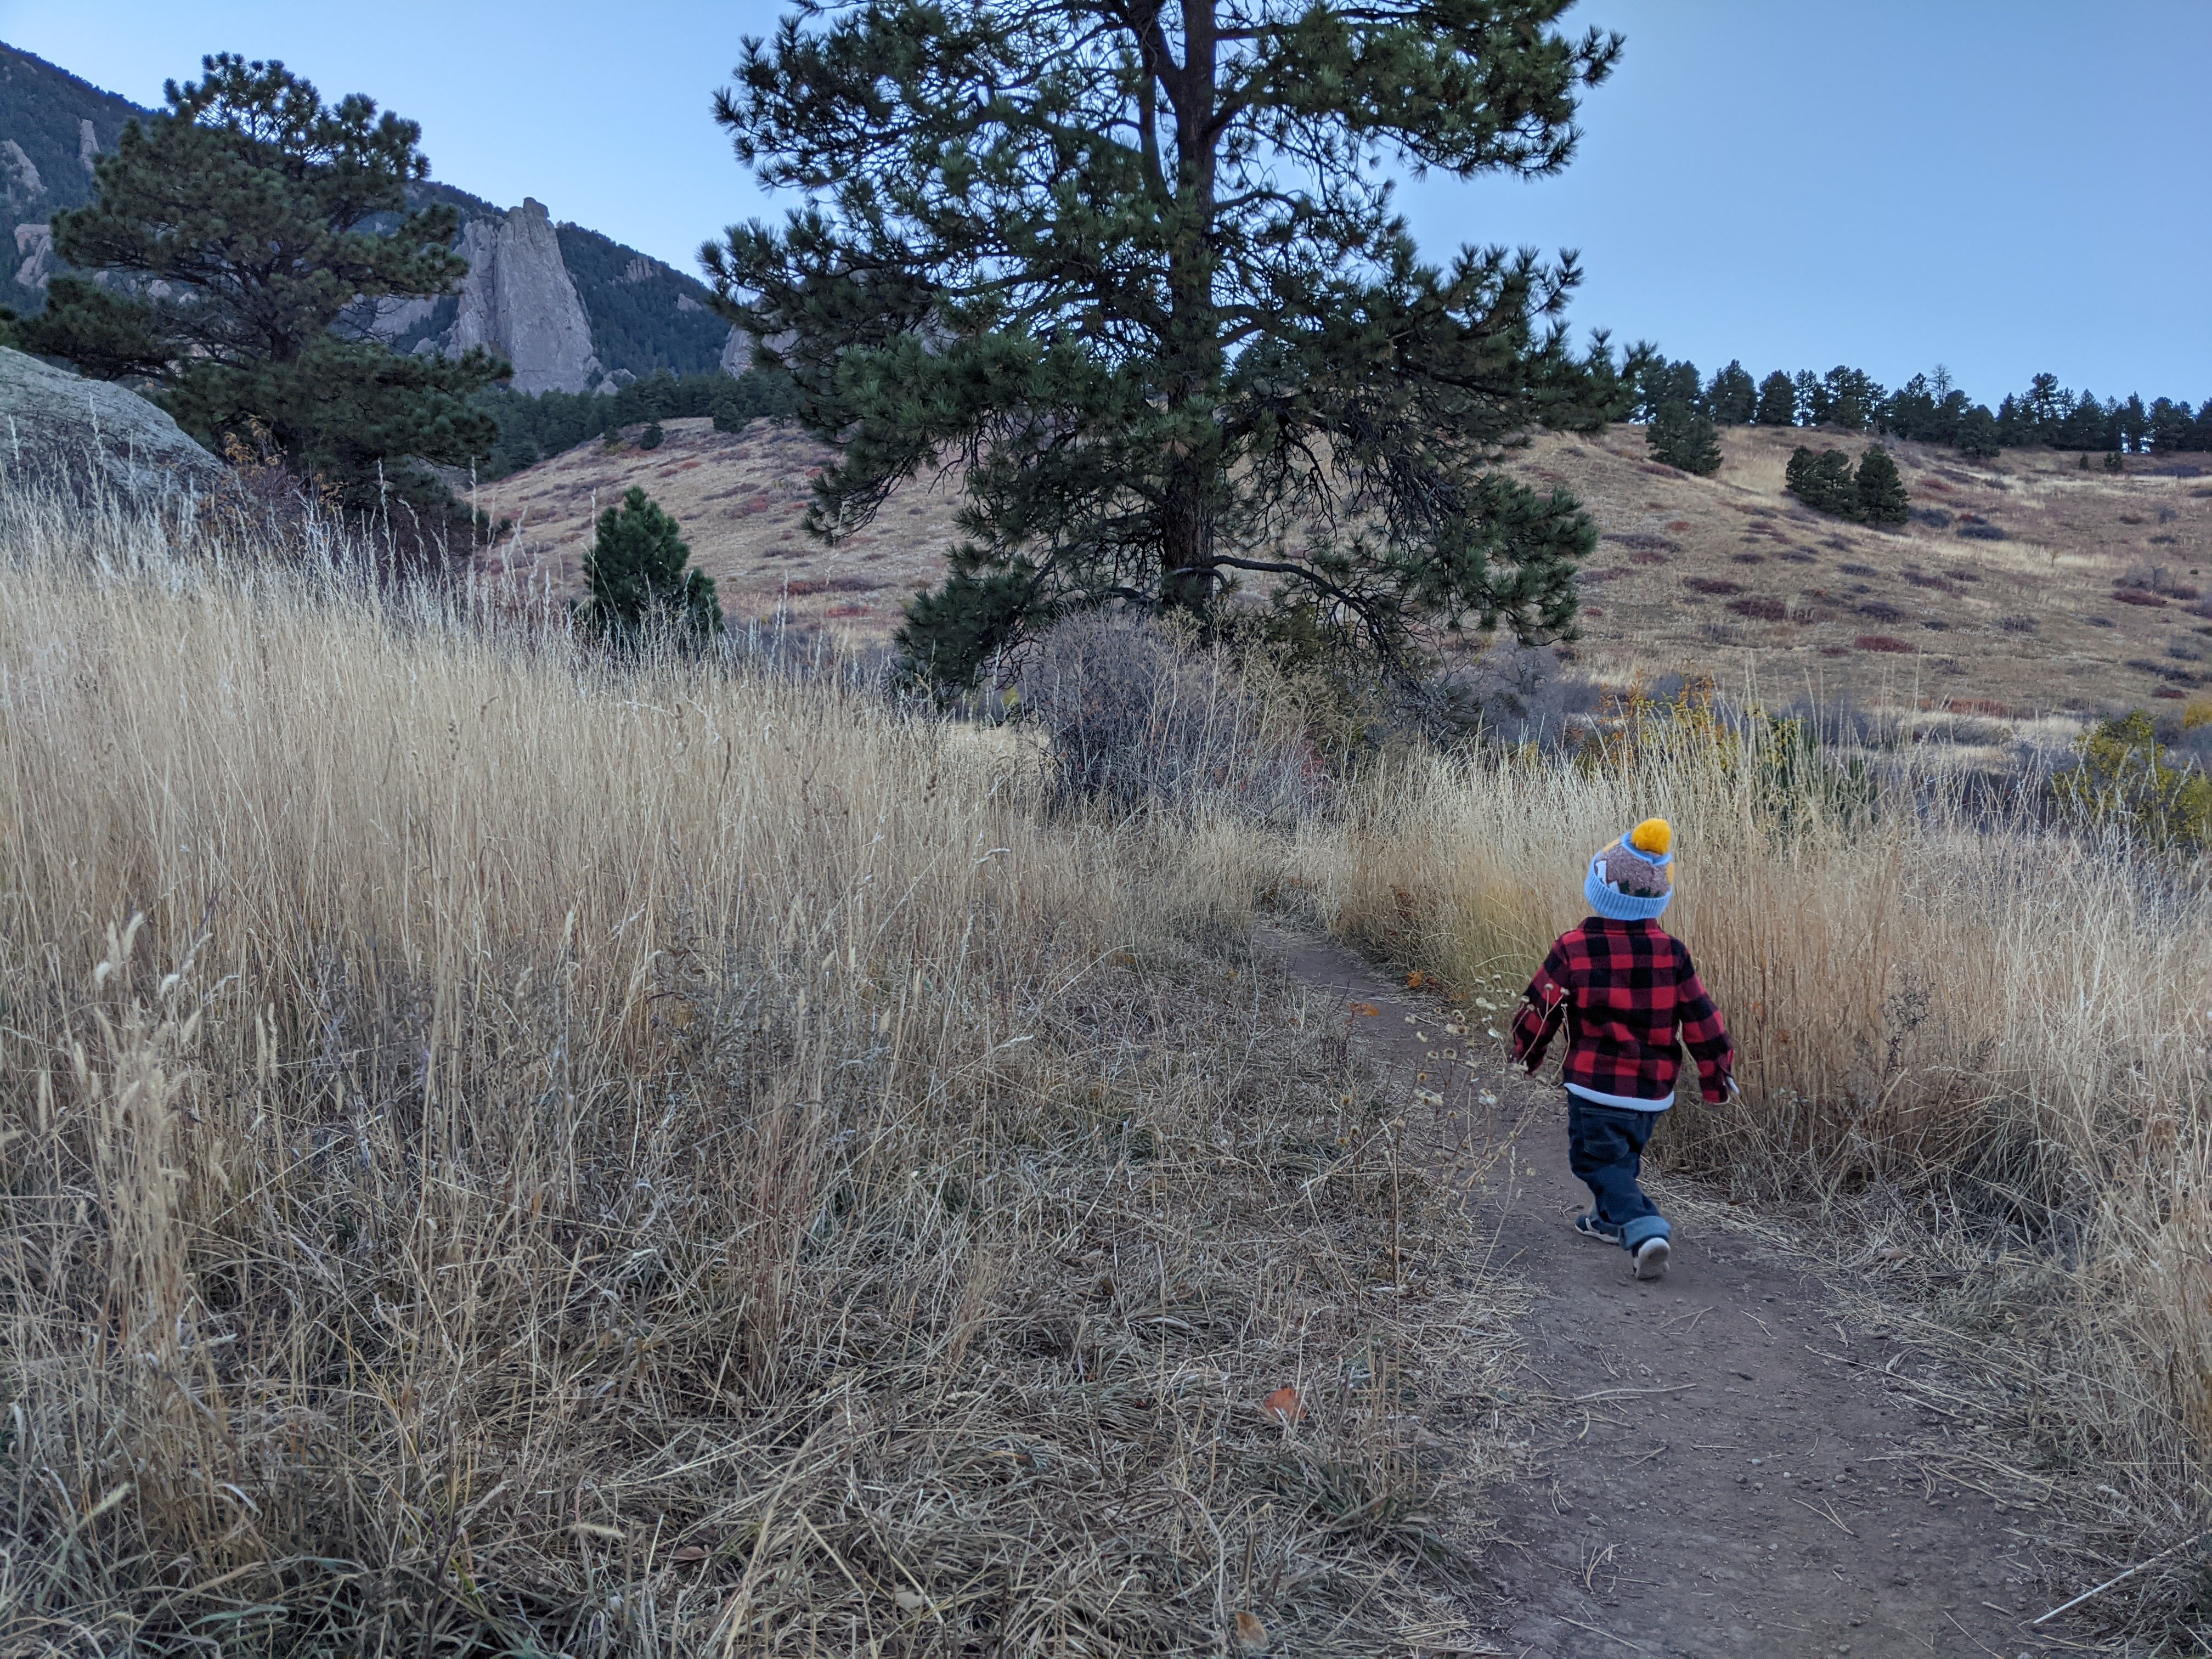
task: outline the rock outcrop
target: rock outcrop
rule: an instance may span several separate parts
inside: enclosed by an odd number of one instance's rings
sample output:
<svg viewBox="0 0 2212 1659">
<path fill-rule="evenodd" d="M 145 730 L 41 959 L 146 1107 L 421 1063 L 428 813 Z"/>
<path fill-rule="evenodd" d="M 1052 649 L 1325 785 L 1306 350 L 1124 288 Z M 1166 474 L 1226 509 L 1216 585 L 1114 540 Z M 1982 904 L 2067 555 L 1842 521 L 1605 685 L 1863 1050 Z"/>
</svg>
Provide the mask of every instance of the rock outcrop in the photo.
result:
<svg viewBox="0 0 2212 1659">
<path fill-rule="evenodd" d="M 138 395 L 110 382 L 88 380 L 18 351 L 0 347 L 0 488 L 40 483 L 58 486 L 82 499 L 117 495 L 148 501 L 211 491 L 227 474 L 223 465 L 184 433 L 170 416 Z"/>
<path fill-rule="evenodd" d="M 591 388 L 601 376 L 601 365 L 593 350 L 590 324 L 575 285 L 564 264 L 547 208 L 527 198 L 520 207 L 501 216 L 471 220 L 465 226 L 458 251 L 471 268 L 459 288 L 460 310 L 445 349 L 450 357 L 481 345 L 514 365 L 513 389 L 530 395 L 548 391 L 581 392 Z"/>
<path fill-rule="evenodd" d="M 0 192 L 3 192 L 7 207 L 14 214 L 22 214 L 42 204 L 47 194 L 38 167 L 21 146 L 14 138 L 0 139 Z"/>
<path fill-rule="evenodd" d="M 720 372 L 733 378 L 743 375 L 751 366 L 753 356 L 751 337 L 740 328 L 732 325 L 722 349 L 719 362 Z"/>
<path fill-rule="evenodd" d="M 40 222 L 16 225 L 14 231 L 18 265 L 15 273 L 15 282 L 27 289 L 44 290 L 58 264 L 53 252 L 52 228 L 49 222 Z"/>
</svg>

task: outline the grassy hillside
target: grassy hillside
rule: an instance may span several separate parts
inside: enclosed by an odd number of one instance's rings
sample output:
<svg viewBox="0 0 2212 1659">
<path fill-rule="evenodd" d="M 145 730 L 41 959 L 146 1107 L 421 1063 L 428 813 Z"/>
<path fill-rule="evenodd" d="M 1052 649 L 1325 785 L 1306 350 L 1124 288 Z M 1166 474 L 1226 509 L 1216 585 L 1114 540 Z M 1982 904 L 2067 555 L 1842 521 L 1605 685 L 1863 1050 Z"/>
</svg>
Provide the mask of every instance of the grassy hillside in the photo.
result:
<svg viewBox="0 0 2212 1659">
<path fill-rule="evenodd" d="M 1861 450 L 1864 439 L 1752 427 L 1724 432 L 1720 473 L 1699 479 L 1648 460 L 1641 427 L 1620 426 L 1589 439 L 1543 435 L 1510 465 L 1531 482 L 1566 483 L 1594 514 L 1603 539 L 1583 574 L 1583 640 L 1576 651 L 1583 672 L 1616 685 L 1700 669 L 1784 702 L 1808 696 L 1876 704 L 1973 706 L 1999 716 L 2134 706 L 2184 698 L 2212 678 L 2212 471 L 2135 458 L 2124 475 L 2081 471 L 2069 456 L 2016 451 L 1991 464 L 1966 464 L 1950 452 L 1904 444 L 1895 453 L 1922 520 L 1893 534 L 1813 514 L 1783 492 L 1783 469 L 1796 441 Z M 896 495 L 872 526 L 831 549 L 803 535 L 808 480 L 827 453 L 793 430 L 764 422 L 730 436 L 698 422 L 672 422 L 659 451 L 586 445 L 482 491 L 485 509 L 518 522 L 519 538 L 486 562 L 574 588 L 593 512 L 636 482 L 675 514 L 729 610 L 743 618 L 787 602 L 793 616 L 870 638 L 887 635 L 908 592 L 934 579 L 956 535 L 957 476 L 923 481 Z"/>
<path fill-rule="evenodd" d="M 826 452 L 791 426 L 761 419 L 738 434 L 717 434 L 706 418 L 665 421 L 663 445 L 648 453 L 627 441 L 586 443 L 479 490 L 483 510 L 514 524 L 510 536 L 478 561 L 486 573 L 520 578 L 569 596 L 581 592 L 580 568 L 598 511 L 616 503 L 629 484 L 640 485 L 679 520 L 697 565 L 715 578 L 724 610 L 740 622 L 784 611 L 796 623 L 825 626 L 857 641 L 887 639 L 910 592 L 937 580 L 957 534 L 951 517 L 960 500 L 956 480 L 927 481 L 901 492 L 871 527 L 830 548 L 808 537 L 799 527 Z"/>
<path fill-rule="evenodd" d="M 1660 672 L 1709 667 L 1732 684 L 1752 677 L 1770 698 L 1844 695 L 1866 702 L 1981 701 L 2015 712 L 2131 706 L 2182 697 L 2211 680 L 2212 476 L 2185 464 L 2130 458 L 2125 474 L 2080 471 L 2074 458 L 2042 451 L 2008 452 L 1995 463 L 1966 463 L 1952 452 L 1906 443 L 1893 449 L 1920 518 L 1899 532 L 1880 532 L 1811 514 L 1783 491 L 1783 470 L 1796 443 L 1840 447 L 1856 459 L 1864 438 L 1747 427 L 1723 433 L 1723 465 L 1709 479 L 1678 473 L 1646 459 L 1641 427 L 1613 427 L 1593 440 L 1541 437 L 1517 467 L 1526 477 L 1568 484 L 1594 513 L 1604 539 L 1583 574 L 1585 669 L 1615 684 Z"/>
</svg>

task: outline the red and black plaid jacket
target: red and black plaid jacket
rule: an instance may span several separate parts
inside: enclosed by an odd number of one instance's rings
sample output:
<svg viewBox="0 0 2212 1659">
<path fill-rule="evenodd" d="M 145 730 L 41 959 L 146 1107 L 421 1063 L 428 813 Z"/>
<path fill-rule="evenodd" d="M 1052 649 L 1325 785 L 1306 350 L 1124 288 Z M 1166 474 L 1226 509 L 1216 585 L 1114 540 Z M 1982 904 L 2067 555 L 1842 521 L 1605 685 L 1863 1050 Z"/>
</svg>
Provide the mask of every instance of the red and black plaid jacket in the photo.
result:
<svg viewBox="0 0 2212 1659">
<path fill-rule="evenodd" d="M 1700 982 L 1686 948 L 1652 921 L 1618 921 L 1592 916 L 1558 939 L 1526 992 L 1513 1025 L 1512 1054 L 1534 1073 L 1563 1020 L 1570 1042 L 1563 1064 L 1563 1081 L 1602 1094 L 1656 1102 L 1671 1097 L 1676 1076 L 1676 1030 L 1696 1060 L 1703 1098 L 1717 1103 L 1727 1097 L 1732 1048 L 1717 1007 Z"/>
</svg>

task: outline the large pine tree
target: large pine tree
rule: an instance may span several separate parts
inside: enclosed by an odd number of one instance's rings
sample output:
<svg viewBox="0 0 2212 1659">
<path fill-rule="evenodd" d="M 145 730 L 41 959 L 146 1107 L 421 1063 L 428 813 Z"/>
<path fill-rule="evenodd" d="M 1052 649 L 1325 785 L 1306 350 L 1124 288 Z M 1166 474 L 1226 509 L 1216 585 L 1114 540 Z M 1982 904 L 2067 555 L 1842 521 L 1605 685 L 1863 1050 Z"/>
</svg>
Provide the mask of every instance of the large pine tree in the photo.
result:
<svg viewBox="0 0 2212 1659">
<path fill-rule="evenodd" d="M 799 382 L 801 422 L 842 448 L 818 480 L 810 526 L 833 537 L 863 525 L 896 486 L 953 457 L 966 461 L 965 540 L 945 586 L 910 609 L 904 647 L 941 679 L 970 677 L 991 652 L 1068 607 L 1110 600 L 1207 611 L 1247 572 L 1397 659 L 1420 623 L 1509 625 L 1528 640 L 1571 632 L 1575 562 L 1595 545 L 1592 524 L 1565 491 L 1536 494 L 1492 469 L 1502 447 L 1539 422 L 1589 429 L 1615 412 L 1619 379 L 1602 343 L 1574 352 L 1558 319 L 1577 276 L 1572 258 L 1468 248 L 1441 265 L 1424 262 L 1392 204 L 1386 167 L 1537 177 L 1563 167 L 1574 149 L 1576 96 L 1611 71 L 1620 39 L 1553 32 L 1566 0 L 884 0 L 848 8 L 804 7 L 748 49 L 717 115 L 766 183 L 808 195 L 783 227 L 738 226 L 703 252 L 725 307 Z"/>
<path fill-rule="evenodd" d="M 95 200 L 55 219 L 55 250 L 81 272 L 55 277 L 45 312 L 22 326 L 27 349 L 65 359 L 95 378 L 143 378 L 184 428 L 215 448 L 237 436 L 258 450 L 272 442 L 291 470 L 317 479 L 349 508 L 380 511 L 400 536 L 441 531 L 458 510 L 448 491 L 416 462 L 463 465 L 491 449 L 497 426 L 466 400 L 507 370 L 479 350 L 455 362 L 399 355 L 343 331 L 341 318 L 377 300 L 447 294 L 468 269 L 451 251 L 457 218 L 449 206 L 406 212 L 405 186 L 428 175 L 417 126 L 355 94 L 326 107 L 313 87 L 283 67 L 225 54 L 205 58 L 202 82 L 166 86 L 166 109 L 125 130 L 116 151 L 94 162 Z"/>
</svg>

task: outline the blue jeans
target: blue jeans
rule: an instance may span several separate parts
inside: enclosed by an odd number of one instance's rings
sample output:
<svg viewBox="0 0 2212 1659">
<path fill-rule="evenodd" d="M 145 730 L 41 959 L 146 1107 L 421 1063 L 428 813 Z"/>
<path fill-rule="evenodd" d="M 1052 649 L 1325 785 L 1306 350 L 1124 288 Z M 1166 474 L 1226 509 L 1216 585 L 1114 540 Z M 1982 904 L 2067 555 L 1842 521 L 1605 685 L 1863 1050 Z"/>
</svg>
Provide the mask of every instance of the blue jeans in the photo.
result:
<svg viewBox="0 0 2212 1659">
<path fill-rule="evenodd" d="M 1642 1152 L 1662 1113 L 1603 1106 L 1569 1094 L 1568 1127 L 1571 1170 L 1592 1190 L 1595 1216 L 1607 1225 L 1620 1229 L 1623 1247 L 1632 1252 L 1651 1237 L 1671 1237 L 1671 1226 L 1638 1185 Z"/>
</svg>

